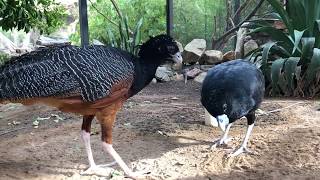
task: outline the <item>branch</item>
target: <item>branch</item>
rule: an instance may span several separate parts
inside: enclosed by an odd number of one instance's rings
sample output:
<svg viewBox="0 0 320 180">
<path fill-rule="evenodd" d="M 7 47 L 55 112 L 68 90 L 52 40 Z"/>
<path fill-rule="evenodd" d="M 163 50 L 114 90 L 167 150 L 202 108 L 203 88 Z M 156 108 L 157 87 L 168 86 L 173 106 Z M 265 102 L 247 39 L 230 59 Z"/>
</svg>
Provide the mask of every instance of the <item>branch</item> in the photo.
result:
<svg viewBox="0 0 320 180">
<path fill-rule="evenodd" d="M 101 15 L 112 24 L 116 26 L 118 26 L 118 24 L 113 21 L 105 15 L 99 11 L 95 5 L 93 4 L 91 0 L 88 1 L 90 2 L 92 7 Z"/>
<path fill-rule="evenodd" d="M 249 15 L 241 22 L 235 27 L 231 29 L 224 34 L 216 40 L 213 40 L 212 43 L 212 48 L 214 48 L 216 44 L 217 44 L 224 39 L 234 32 L 240 28 L 243 23 L 247 21 L 255 15 L 255 14 L 261 6 L 262 4 L 265 0 L 260 0 L 259 2 Z"/>
<path fill-rule="evenodd" d="M 235 13 L 232 17 L 233 20 L 236 16 L 240 15 L 241 11 L 245 8 L 246 8 L 246 7 L 249 3 L 251 0 L 246 0 L 237 10 Z"/>
<path fill-rule="evenodd" d="M 122 14 L 118 6 L 114 0 L 110 0 L 115 8 L 120 19 L 122 19 Z"/>
</svg>

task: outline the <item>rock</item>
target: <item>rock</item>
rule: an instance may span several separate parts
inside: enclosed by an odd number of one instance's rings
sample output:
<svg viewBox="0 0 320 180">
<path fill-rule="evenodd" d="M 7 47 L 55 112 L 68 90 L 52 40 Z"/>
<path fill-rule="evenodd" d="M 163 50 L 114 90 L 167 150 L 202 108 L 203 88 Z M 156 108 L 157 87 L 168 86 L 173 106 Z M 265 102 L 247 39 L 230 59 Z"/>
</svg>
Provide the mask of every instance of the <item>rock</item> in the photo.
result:
<svg viewBox="0 0 320 180">
<path fill-rule="evenodd" d="M 236 59 L 235 58 L 235 52 L 233 51 L 230 51 L 226 52 L 223 56 L 223 60 L 222 61 L 224 62 L 232 60 Z"/>
<path fill-rule="evenodd" d="M 200 65 L 200 69 L 203 71 L 207 71 L 215 65 Z"/>
<path fill-rule="evenodd" d="M 183 58 L 183 62 L 186 63 L 190 64 L 198 62 L 198 61 L 205 50 L 206 48 L 206 41 L 203 39 L 195 39 L 193 40 L 185 46 L 184 50 L 182 54 Z"/>
<path fill-rule="evenodd" d="M 54 38 L 42 36 L 40 36 L 40 37 L 36 42 L 37 45 L 48 46 L 49 46 L 60 44 L 71 44 L 71 42 L 69 40 L 60 38 Z"/>
<path fill-rule="evenodd" d="M 202 72 L 199 68 L 194 68 L 192 69 L 187 71 L 186 74 L 187 78 L 189 79 L 193 79 Z"/>
<path fill-rule="evenodd" d="M 183 81 L 184 79 L 184 78 L 183 74 L 176 74 L 173 78 L 174 81 Z"/>
<path fill-rule="evenodd" d="M 203 72 L 201 73 L 197 76 L 195 77 L 194 81 L 201 83 L 202 83 L 207 74 L 207 72 Z"/>
<path fill-rule="evenodd" d="M 218 123 L 216 118 L 210 115 L 210 114 L 206 109 L 205 112 L 205 125 L 209 126 L 218 127 Z"/>
<path fill-rule="evenodd" d="M 151 83 L 156 84 L 157 83 L 157 79 L 155 78 L 153 78 L 151 82 Z"/>
<path fill-rule="evenodd" d="M 162 66 L 158 67 L 156 71 L 155 78 L 158 80 L 167 82 L 172 80 L 172 78 L 174 75 L 174 73 L 169 67 L 165 66 Z"/>
<path fill-rule="evenodd" d="M 250 40 L 244 44 L 244 54 L 245 56 L 250 52 L 258 48 L 259 48 L 259 47 L 256 41 L 252 40 Z"/>
<path fill-rule="evenodd" d="M 103 45 L 105 44 L 96 39 L 95 40 L 94 38 L 92 43 L 95 45 Z"/>
<path fill-rule="evenodd" d="M 214 50 L 206 50 L 202 56 L 199 61 L 200 64 L 216 64 L 222 61 L 223 55 L 224 54 L 220 51 Z"/>
</svg>

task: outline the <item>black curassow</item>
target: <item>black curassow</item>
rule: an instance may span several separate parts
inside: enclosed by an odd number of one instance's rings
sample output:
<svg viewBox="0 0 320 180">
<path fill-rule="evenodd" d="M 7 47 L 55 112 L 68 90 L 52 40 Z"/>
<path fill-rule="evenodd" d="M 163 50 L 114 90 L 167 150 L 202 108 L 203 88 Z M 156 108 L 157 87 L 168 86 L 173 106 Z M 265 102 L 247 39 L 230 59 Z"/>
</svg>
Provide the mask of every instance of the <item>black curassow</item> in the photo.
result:
<svg viewBox="0 0 320 180">
<path fill-rule="evenodd" d="M 42 49 L 14 58 L 0 68 L 0 102 L 5 103 L 9 102 L 18 103 L 29 105 L 37 103 L 41 103 L 56 107 L 63 112 L 69 112 L 81 114 L 83 117 L 81 136 L 85 145 L 88 157 L 90 167 L 88 171 L 98 168 L 93 159 L 90 143 L 90 133 L 91 123 L 95 115 L 101 125 L 103 149 L 113 157 L 113 158 L 129 177 L 133 178 L 137 178 L 137 173 L 132 172 L 113 148 L 112 145 L 112 129 L 117 113 L 126 100 L 137 93 L 150 83 L 154 76 L 158 66 L 169 60 L 173 61 L 177 63 L 182 63 L 182 58 L 175 40 L 166 35 L 159 35 L 151 38 L 140 47 L 138 57 L 116 48 L 111 47 L 94 45 L 83 48 L 69 45 L 60 47 L 46 48 Z"/>
<path fill-rule="evenodd" d="M 223 136 L 213 144 L 212 149 L 219 145 L 226 144 L 228 140 L 227 136 L 231 126 L 236 120 L 244 116 L 247 118 L 248 126 L 246 135 L 240 148 L 234 152 L 229 156 L 236 156 L 244 152 L 248 152 L 247 145 L 248 140 L 255 122 L 255 112 L 260 105 L 264 97 L 265 85 L 264 77 L 261 71 L 253 64 L 245 60 L 235 60 L 227 62 L 215 66 L 209 70 L 203 82 L 201 93 L 201 101 L 203 105 L 210 114 L 217 119 L 218 125 L 224 132 Z"/>
</svg>

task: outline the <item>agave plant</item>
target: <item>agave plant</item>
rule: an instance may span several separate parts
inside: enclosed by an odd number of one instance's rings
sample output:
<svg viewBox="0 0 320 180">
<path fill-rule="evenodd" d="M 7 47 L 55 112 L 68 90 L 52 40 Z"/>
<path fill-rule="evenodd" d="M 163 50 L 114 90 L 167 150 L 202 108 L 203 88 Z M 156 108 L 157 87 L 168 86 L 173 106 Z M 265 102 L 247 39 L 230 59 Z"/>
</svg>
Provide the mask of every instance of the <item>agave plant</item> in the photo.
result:
<svg viewBox="0 0 320 180">
<path fill-rule="evenodd" d="M 143 18 L 140 18 L 137 22 L 133 31 L 130 29 L 128 21 L 129 23 L 128 16 L 126 15 L 122 15 L 124 14 L 119 7 L 116 1 L 114 0 L 110 0 L 113 6 L 116 11 L 118 19 L 119 19 L 118 23 L 115 22 L 110 19 L 102 13 L 95 7 L 91 1 L 92 7 L 108 21 L 112 23 L 114 25 L 118 26 L 118 28 L 114 34 L 114 29 L 110 27 L 107 28 L 107 35 L 108 39 L 106 39 L 102 37 L 101 40 L 106 44 L 108 44 L 114 47 L 120 48 L 135 55 L 137 55 L 138 49 L 138 45 L 140 44 L 141 40 L 141 29 L 143 22 Z"/>
<path fill-rule="evenodd" d="M 124 17 L 120 17 L 120 21 L 119 22 L 118 27 L 119 38 L 116 38 L 116 37 L 113 32 L 109 27 L 108 32 L 108 36 L 110 45 L 114 47 L 118 47 L 131 53 L 136 55 L 138 51 L 138 45 L 140 44 L 141 40 L 141 27 L 143 23 L 143 18 L 142 18 L 136 23 L 133 33 L 129 27 L 128 22 L 128 18 L 129 17 L 125 16 Z"/>
<path fill-rule="evenodd" d="M 267 81 L 271 82 L 272 90 L 273 94 L 291 95 L 300 96 L 311 96 L 320 95 L 320 85 L 319 85 L 320 75 L 320 0 L 289 0 L 285 10 L 281 3 L 277 0 L 267 0 L 274 9 L 275 13 L 272 14 L 273 19 L 282 22 L 286 27 L 285 31 L 275 28 L 267 19 L 260 19 L 252 21 L 255 28 L 249 33 L 255 33 L 260 32 L 268 34 L 272 38 L 273 42 L 269 42 L 265 44 L 259 49 L 251 53 L 249 58 L 261 68 L 266 77 Z"/>
</svg>

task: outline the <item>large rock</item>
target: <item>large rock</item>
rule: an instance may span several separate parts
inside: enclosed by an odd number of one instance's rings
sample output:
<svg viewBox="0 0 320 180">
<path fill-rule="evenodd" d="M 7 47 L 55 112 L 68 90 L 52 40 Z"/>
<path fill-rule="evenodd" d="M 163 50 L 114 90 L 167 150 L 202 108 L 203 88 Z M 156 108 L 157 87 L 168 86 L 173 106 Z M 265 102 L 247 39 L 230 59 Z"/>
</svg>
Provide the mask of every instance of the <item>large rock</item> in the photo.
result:
<svg viewBox="0 0 320 180">
<path fill-rule="evenodd" d="M 245 56 L 250 52 L 258 48 L 259 48 L 259 47 L 256 41 L 252 40 L 250 40 L 244 44 L 244 54 Z"/>
<path fill-rule="evenodd" d="M 201 83 L 202 83 L 205 78 L 207 74 L 207 72 L 203 72 L 201 73 L 196 77 L 195 77 L 194 81 Z"/>
<path fill-rule="evenodd" d="M 183 54 L 183 62 L 188 64 L 192 64 L 198 62 L 201 56 L 205 50 L 206 48 L 206 41 L 203 39 L 195 39 L 193 40 L 185 46 L 184 50 L 182 56 Z"/>
<path fill-rule="evenodd" d="M 201 57 L 199 61 L 200 64 L 216 64 L 221 62 L 223 57 L 223 53 L 221 51 L 213 50 L 206 50 L 202 56 Z"/>
</svg>

